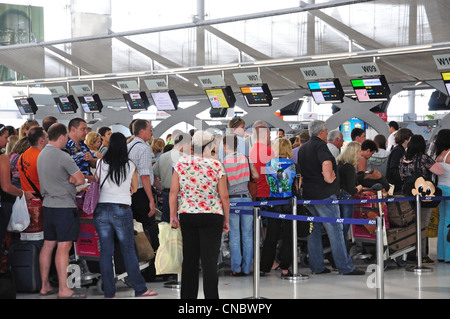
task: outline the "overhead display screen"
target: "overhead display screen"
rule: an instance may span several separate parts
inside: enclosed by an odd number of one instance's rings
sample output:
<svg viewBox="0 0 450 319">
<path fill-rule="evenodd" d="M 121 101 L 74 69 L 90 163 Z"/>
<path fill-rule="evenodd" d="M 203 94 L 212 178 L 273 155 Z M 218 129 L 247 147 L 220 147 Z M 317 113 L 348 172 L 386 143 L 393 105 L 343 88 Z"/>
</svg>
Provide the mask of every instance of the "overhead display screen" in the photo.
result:
<svg viewBox="0 0 450 319">
<path fill-rule="evenodd" d="M 95 95 L 79 96 L 78 98 L 81 105 L 85 113 L 94 113 L 101 112 L 103 105 L 98 95 L 99 94 L 93 94 Z"/>
<path fill-rule="evenodd" d="M 146 94 L 145 92 L 136 92 L 134 93 L 127 93 L 123 94 L 126 103 L 129 110 L 129 111 L 136 112 L 147 110 L 150 104 Z"/>
<path fill-rule="evenodd" d="M 359 102 L 385 101 L 389 99 L 390 89 L 384 75 L 375 77 L 360 79 L 355 79 L 351 80 L 351 84 L 353 88 L 357 98 Z"/>
<path fill-rule="evenodd" d="M 240 88 L 246 102 L 249 107 L 266 106 L 271 106 L 272 99 L 272 95 L 269 88 L 267 84 L 263 84 L 260 86 L 249 86 Z"/>
<path fill-rule="evenodd" d="M 21 115 L 25 115 L 36 114 L 36 113 L 38 109 L 36 104 L 33 98 L 18 98 L 20 99 L 15 99 L 15 102 Z"/>
<path fill-rule="evenodd" d="M 447 93 L 450 97 L 450 72 L 442 72 L 441 75 L 445 85 L 447 92 Z"/>
<path fill-rule="evenodd" d="M 179 102 L 175 93 L 172 89 L 168 91 L 160 92 L 155 92 L 151 93 L 152 98 L 158 111 L 172 111 L 177 110 L 177 105 L 178 107 Z"/>
<path fill-rule="evenodd" d="M 233 92 L 230 86 L 226 86 L 228 87 L 220 88 L 216 88 L 206 89 L 205 92 L 208 97 L 210 103 L 212 108 L 233 108 L 235 104 L 236 100 Z"/>
<path fill-rule="evenodd" d="M 330 80 L 322 81 L 308 82 L 308 86 L 310 90 L 315 103 L 319 104 L 328 103 L 342 103 L 344 96 L 344 91 L 340 83 L 339 79 L 335 78 Z"/>
<path fill-rule="evenodd" d="M 70 96 L 55 97 L 54 100 L 61 114 L 65 114 L 76 113 L 78 106 L 73 95 L 68 95 Z"/>
</svg>

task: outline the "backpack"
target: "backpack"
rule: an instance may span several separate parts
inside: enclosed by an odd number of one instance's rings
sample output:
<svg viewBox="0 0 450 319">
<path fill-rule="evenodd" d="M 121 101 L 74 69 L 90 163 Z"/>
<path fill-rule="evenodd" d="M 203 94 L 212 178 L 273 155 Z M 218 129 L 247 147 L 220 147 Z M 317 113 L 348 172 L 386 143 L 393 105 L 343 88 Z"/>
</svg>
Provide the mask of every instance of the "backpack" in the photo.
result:
<svg viewBox="0 0 450 319">
<path fill-rule="evenodd" d="M 421 157 L 419 153 L 415 161 L 414 168 L 414 174 L 406 178 L 402 186 L 402 193 L 406 196 L 414 196 L 419 195 L 422 197 L 442 197 L 442 190 L 432 181 L 422 175 L 419 169 L 419 161 Z M 421 207 L 426 208 L 434 208 L 438 206 L 441 200 L 421 200 Z"/>
</svg>

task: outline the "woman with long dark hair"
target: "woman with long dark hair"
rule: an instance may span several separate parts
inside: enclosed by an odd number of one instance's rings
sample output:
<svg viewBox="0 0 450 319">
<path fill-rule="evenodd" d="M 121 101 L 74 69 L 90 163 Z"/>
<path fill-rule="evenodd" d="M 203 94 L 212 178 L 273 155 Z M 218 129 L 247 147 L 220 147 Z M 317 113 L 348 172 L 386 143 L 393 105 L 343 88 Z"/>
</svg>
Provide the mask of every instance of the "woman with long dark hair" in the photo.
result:
<svg viewBox="0 0 450 319">
<path fill-rule="evenodd" d="M 431 180 L 432 174 L 438 175 L 442 175 L 444 171 L 441 165 L 428 155 L 426 153 L 426 143 L 424 137 L 421 135 L 413 135 L 407 145 L 405 156 L 400 160 L 399 169 L 399 174 L 406 187 L 408 178 L 413 176 L 417 173 L 419 173 L 423 176 L 425 180 Z M 430 220 L 432 209 L 421 207 L 421 227 L 425 229 L 428 225 Z M 422 252 L 423 265 L 431 265 L 435 262 L 429 258 L 427 254 L 427 238 L 423 239 Z M 412 196 L 405 191 L 404 192 L 406 196 Z M 418 172 L 415 172 L 417 168 Z"/>
<path fill-rule="evenodd" d="M 128 157 L 126 138 L 122 133 L 113 133 L 110 138 L 109 147 L 102 160 L 97 162 L 97 175 L 100 176 L 101 192 L 98 204 L 94 213 L 94 223 L 99 237 L 101 249 L 100 256 L 100 269 L 104 285 L 104 297 L 109 298 L 115 297 L 116 289 L 114 281 L 114 267 L 112 262 L 114 254 L 114 237 L 117 236 L 128 277 L 137 297 L 156 296 L 156 292 L 147 289 L 146 282 L 141 274 L 134 244 L 134 237 L 133 216 L 131 208 L 131 196 L 136 190 L 138 186 L 138 179 L 136 167 Z"/>
</svg>

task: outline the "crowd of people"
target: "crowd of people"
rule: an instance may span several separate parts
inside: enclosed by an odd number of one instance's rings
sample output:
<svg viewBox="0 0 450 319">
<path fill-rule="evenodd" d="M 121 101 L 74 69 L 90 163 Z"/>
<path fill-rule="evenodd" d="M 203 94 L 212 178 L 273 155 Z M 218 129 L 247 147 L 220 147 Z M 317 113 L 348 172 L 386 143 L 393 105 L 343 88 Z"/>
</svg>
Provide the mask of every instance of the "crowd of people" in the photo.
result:
<svg viewBox="0 0 450 319">
<path fill-rule="evenodd" d="M 424 177 L 439 176 L 438 185 L 446 196 L 450 195 L 450 130 L 442 128 L 436 136 L 433 154 L 427 154 L 425 139 L 394 122 L 389 122 L 390 136 L 379 135 L 367 140 L 365 129 L 355 128 L 351 133 L 351 142 L 345 142 L 339 130 L 328 131 L 325 122 L 317 120 L 310 122 L 308 129 L 288 140 L 281 128 L 273 141 L 266 121 L 255 121 L 251 127 L 251 134 L 246 134 L 246 122 L 238 116 L 230 120 L 224 135 L 218 135 L 201 129 L 187 133 L 176 130 L 164 138 L 154 137 L 151 122 L 141 119 L 133 120 L 129 125 L 131 136 L 125 136 L 106 127 L 90 132 L 85 119 L 73 118 L 67 126 L 48 116 L 40 125 L 34 120 L 26 121 L 19 131 L 0 124 L 0 148 L 5 148 L 6 154 L 0 155 L 1 216 L 0 239 L 2 243 L 15 198 L 25 196 L 26 200 L 41 199 L 43 208 L 42 245 L 40 253 L 41 295 L 57 294 L 61 298 L 86 298 L 85 293 L 68 287 L 66 280 L 72 243 L 79 237 L 80 222 L 76 197 L 78 186 L 98 180 L 101 185 L 100 199 L 93 216 L 101 247 L 99 266 L 103 281 L 105 298 L 113 298 L 116 294 L 113 260 L 115 249 L 120 249 L 130 283 L 137 297 L 158 295 L 148 288 L 139 268 L 134 245 L 133 219 L 141 223 L 150 236 L 150 240 L 157 253 L 158 243 L 158 222 L 168 222 L 175 228 L 181 227 L 183 242 L 183 261 L 181 279 L 181 298 L 196 299 L 198 292 L 200 262 L 203 275 L 204 298 L 219 298 L 217 265 L 224 232 L 229 234 L 231 276 L 248 276 L 253 264 L 253 215 L 230 212 L 230 203 L 241 203 L 240 210 L 253 210 L 244 203 L 255 201 L 269 201 L 261 209 L 283 214 L 292 214 L 291 204 L 270 205 L 270 201 L 294 197 L 321 200 L 348 199 L 379 182 L 387 193 L 403 194 L 402 184 L 419 170 Z M 324 228 L 330 242 L 334 266 L 341 275 L 365 275 L 364 271 L 356 268 L 348 252 L 349 224 L 316 223 L 306 241 L 309 265 L 313 274 L 324 274 L 332 271 L 325 266 L 322 240 Z M 282 277 L 291 275 L 292 257 L 292 221 L 265 217 L 260 266 L 260 276 L 280 268 Z M 438 233 L 438 261 L 450 262 L 450 245 L 447 241 L 450 212 L 448 201 L 442 201 L 439 208 L 441 214 Z M 353 205 L 307 205 L 313 216 L 343 218 L 352 218 L 354 209 Z M 53 288 L 48 277 L 52 263 L 56 266 L 59 287 Z M 430 219 L 431 209 L 423 209 L 422 224 L 426 228 Z M 424 263 L 434 263 L 428 256 L 426 241 L 423 246 Z M 161 212 L 160 221 L 154 217 L 157 209 Z M 155 195 L 160 192 L 162 199 L 161 204 Z"/>
</svg>

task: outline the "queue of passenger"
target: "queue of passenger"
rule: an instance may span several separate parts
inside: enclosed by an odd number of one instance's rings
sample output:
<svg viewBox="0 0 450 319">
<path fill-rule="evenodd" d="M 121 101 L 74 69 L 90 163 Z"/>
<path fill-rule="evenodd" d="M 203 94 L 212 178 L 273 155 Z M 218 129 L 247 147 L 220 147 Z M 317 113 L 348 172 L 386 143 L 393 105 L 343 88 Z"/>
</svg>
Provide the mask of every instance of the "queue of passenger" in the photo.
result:
<svg viewBox="0 0 450 319">
<path fill-rule="evenodd" d="M 19 129 L 24 138 L 15 140 L 8 136 L 15 131 L 0 124 L 0 147 L 15 143 L 9 153 L 0 156 L 1 223 L 0 234 L 3 243 L 14 197 L 25 196 L 27 200 L 42 198 L 44 221 L 42 230 L 44 242 L 40 255 L 41 295 L 57 293 L 60 298 L 84 298 L 86 294 L 69 288 L 66 283 L 67 269 L 72 242 L 78 239 L 80 222 L 77 213 L 76 186 L 93 181 L 96 170 L 101 173 L 102 193 L 93 219 L 101 244 L 100 271 L 104 278 L 106 299 L 114 297 L 116 292 L 111 261 L 115 247 L 113 233 L 117 235 L 127 271 L 136 296 L 153 296 L 158 294 L 147 288 L 139 269 L 133 242 L 133 218 L 141 223 L 150 236 L 153 248 L 158 249 L 158 233 L 155 215 L 157 207 L 162 211 L 161 222 L 169 222 L 174 228 L 181 227 L 183 242 L 183 256 L 181 298 L 197 298 L 199 260 L 202 264 L 204 293 L 206 298 L 219 298 L 217 265 L 223 232 L 229 232 L 231 276 L 245 276 L 250 274 L 253 261 L 253 215 L 230 213 L 230 202 L 269 201 L 260 209 L 285 214 L 291 214 L 291 205 L 270 205 L 270 201 L 300 195 L 305 199 L 347 199 L 378 182 L 395 194 L 403 194 L 402 187 L 405 180 L 419 169 L 425 177 L 439 174 L 439 185 L 445 197 L 449 195 L 449 130 L 442 129 L 436 136 L 436 154 L 432 157 L 425 154 L 425 142 L 422 137 L 391 122 L 394 147 L 386 146 L 386 137 L 378 135 L 372 140 L 367 139 L 364 129 L 356 128 L 351 133 L 352 141 L 344 147 L 343 135 L 339 130 L 328 131 L 325 122 L 316 120 L 291 143 L 280 129 L 276 139 L 271 142 L 269 126 L 263 120 L 253 123 L 251 136 L 245 136 L 246 121 L 238 117 L 232 118 L 224 136 L 216 136 L 206 131 L 184 133 L 176 130 L 166 140 L 154 138 L 150 121 L 138 119 L 131 122 L 129 127 L 132 136 L 128 138 L 105 127 L 88 134 L 87 122 L 80 118 L 71 119 L 67 127 L 50 117 L 43 120 L 43 128 L 34 121 L 28 121 Z M 316 222 L 312 232 L 306 239 L 310 270 L 315 274 L 324 274 L 332 271 L 325 267 L 322 238 L 324 228 L 330 240 L 334 266 L 341 275 L 364 275 L 354 265 L 347 248 L 349 225 Z M 279 266 L 282 276 L 289 276 L 292 263 L 292 221 L 265 217 L 260 270 L 262 276 Z M 447 241 L 450 211 L 448 201 L 441 201 L 438 241 L 438 260 L 450 262 L 450 246 Z M 314 216 L 344 218 L 352 218 L 354 205 L 309 205 L 309 210 Z M 48 278 L 54 250 L 59 287 L 53 288 Z M 424 209 L 421 225 L 427 226 L 432 212 Z M 163 193 L 160 208 L 155 198 L 155 188 Z M 434 263 L 427 255 L 426 246 L 422 244 L 424 260 L 427 264 Z M 253 179 L 256 183 L 256 192 L 252 195 L 250 185 Z M 251 206 L 240 206 L 240 210 L 252 210 Z M 125 223 L 117 223 L 118 215 Z"/>
</svg>

